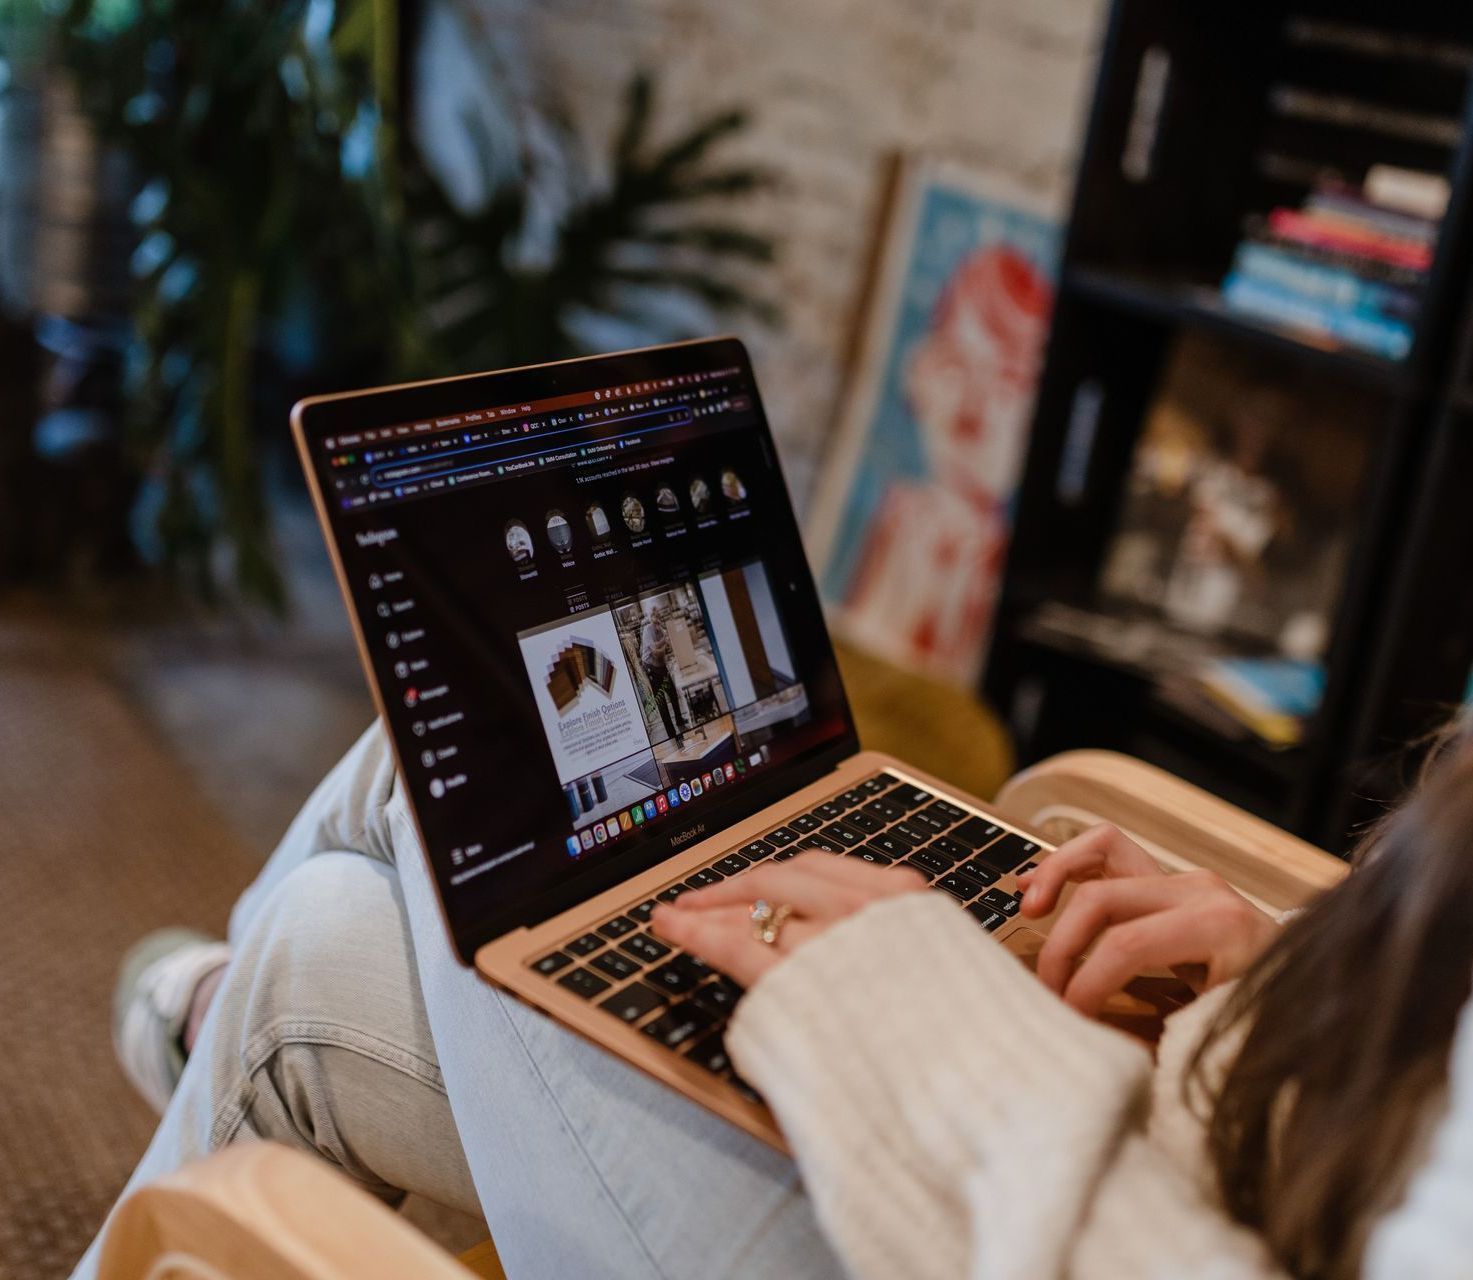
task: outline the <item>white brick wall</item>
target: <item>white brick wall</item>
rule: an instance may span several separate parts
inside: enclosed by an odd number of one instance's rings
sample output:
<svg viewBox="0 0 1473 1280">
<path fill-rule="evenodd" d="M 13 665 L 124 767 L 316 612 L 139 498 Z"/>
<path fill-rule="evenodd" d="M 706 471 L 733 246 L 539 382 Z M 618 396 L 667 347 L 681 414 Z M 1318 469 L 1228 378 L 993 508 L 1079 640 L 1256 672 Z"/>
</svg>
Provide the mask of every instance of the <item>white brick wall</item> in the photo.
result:
<svg viewBox="0 0 1473 1280">
<path fill-rule="evenodd" d="M 752 202 L 747 217 L 780 241 L 782 258 L 769 285 L 785 306 L 786 324 L 782 332 L 747 331 L 796 493 L 805 494 L 832 420 L 844 357 L 873 237 L 886 156 L 899 149 L 922 150 L 1010 175 L 1063 211 L 1090 86 L 1105 0 L 456 0 L 505 37 L 562 96 L 585 131 L 614 126 L 621 89 L 636 66 L 659 72 L 661 122 L 674 129 L 682 116 L 736 103 L 752 109 L 754 125 L 731 150 L 778 172 L 780 187 Z"/>
</svg>

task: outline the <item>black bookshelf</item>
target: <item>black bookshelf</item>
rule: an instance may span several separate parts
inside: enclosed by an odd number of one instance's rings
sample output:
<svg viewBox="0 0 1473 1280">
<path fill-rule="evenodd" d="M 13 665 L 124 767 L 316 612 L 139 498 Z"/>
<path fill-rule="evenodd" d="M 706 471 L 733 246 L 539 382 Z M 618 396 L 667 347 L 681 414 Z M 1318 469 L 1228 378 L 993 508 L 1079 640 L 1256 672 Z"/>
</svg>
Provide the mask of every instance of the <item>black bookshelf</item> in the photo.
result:
<svg viewBox="0 0 1473 1280">
<path fill-rule="evenodd" d="M 1473 313 L 1467 281 L 1473 244 L 1473 10 L 1426 0 L 1391 5 L 1328 0 L 1184 5 L 1175 0 L 1117 0 L 1110 15 L 1065 245 L 1054 322 L 1016 514 L 1014 539 L 984 686 L 1011 724 L 1023 763 L 1072 747 L 1108 747 L 1143 756 L 1331 849 L 1346 848 L 1350 826 L 1372 815 L 1401 783 L 1391 747 L 1420 733 L 1464 692 L 1473 648 L 1473 503 L 1463 491 L 1473 480 Z M 1149 677 L 1097 656 L 1042 641 L 1028 623 L 1049 603 L 1094 607 L 1104 558 L 1119 520 L 1136 443 L 1173 347 L 1186 333 L 1328 388 L 1352 388 L 1373 427 L 1370 463 L 1355 514 L 1353 541 L 1331 624 L 1324 700 L 1299 746 L 1281 750 L 1227 736 L 1162 700 Z M 1403 359 L 1385 358 L 1246 317 L 1223 305 L 1219 288 L 1250 218 L 1301 200 L 1328 175 L 1358 183 L 1372 163 L 1446 174 L 1453 193 L 1423 286 L 1411 349 Z M 1339 106 L 1370 103 L 1374 128 Z M 1300 109 L 1304 99 L 1332 106 L 1320 115 Z"/>
</svg>

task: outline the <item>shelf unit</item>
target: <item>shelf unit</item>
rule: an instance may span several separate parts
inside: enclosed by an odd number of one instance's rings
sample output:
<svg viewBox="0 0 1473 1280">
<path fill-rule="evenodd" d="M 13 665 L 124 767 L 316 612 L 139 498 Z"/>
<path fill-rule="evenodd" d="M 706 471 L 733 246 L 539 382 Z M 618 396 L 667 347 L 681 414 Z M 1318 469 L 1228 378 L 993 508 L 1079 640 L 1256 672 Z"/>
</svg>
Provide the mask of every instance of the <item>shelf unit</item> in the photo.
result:
<svg viewBox="0 0 1473 1280">
<path fill-rule="evenodd" d="M 1410 708 L 1460 697 L 1473 647 L 1473 602 L 1464 605 L 1436 663 L 1428 655 L 1427 627 L 1473 573 L 1473 524 L 1459 486 L 1473 480 L 1473 314 L 1467 290 L 1473 173 L 1473 12 L 1430 0 L 1395 5 L 1339 0 L 1183 5 L 1173 0 L 1117 0 L 1110 16 L 1064 251 L 1055 316 L 1017 508 L 1013 543 L 983 687 L 1011 722 L 1023 763 L 1069 747 L 1108 746 L 1148 758 L 1330 849 L 1345 849 L 1352 822 L 1396 789 L 1378 760 L 1422 725 Z M 1026 624 L 1049 601 L 1090 608 L 1122 505 L 1137 441 L 1174 343 L 1194 333 L 1263 365 L 1327 387 L 1352 390 L 1374 423 L 1367 479 L 1355 512 L 1352 547 L 1331 622 L 1325 697 L 1300 746 L 1284 751 L 1225 737 L 1156 697 L 1151 680 L 1040 641 Z M 1255 321 L 1223 306 L 1218 290 L 1249 217 L 1301 201 L 1325 175 L 1358 183 L 1373 162 L 1442 172 L 1453 188 L 1406 359 L 1386 359 Z M 1433 552 L 1466 538 L 1465 560 L 1444 570 Z M 1372 128 L 1356 115 L 1355 103 L 1372 104 Z M 1319 116 L 1302 108 L 1306 100 L 1332 106 Z"/>
</svg>

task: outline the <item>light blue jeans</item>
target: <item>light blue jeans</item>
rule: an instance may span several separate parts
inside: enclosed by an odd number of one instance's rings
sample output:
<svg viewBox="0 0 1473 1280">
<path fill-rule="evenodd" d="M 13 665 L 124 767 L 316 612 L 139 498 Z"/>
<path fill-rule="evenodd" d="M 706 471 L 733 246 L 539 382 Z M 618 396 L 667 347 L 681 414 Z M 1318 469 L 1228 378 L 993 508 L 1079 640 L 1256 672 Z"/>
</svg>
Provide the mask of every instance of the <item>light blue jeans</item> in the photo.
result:
<svg viewBox="0 0 1473 1280">
<path fill-rule="evenodd" d="M 382 730 L 372 726 L 312 795 L 256 881 L 239 900 L 229 925 L 233 957 L 171 1103 L 129 1186 L 139 1185 L 233 1141 L 264 1137 L 319 1154 L 373 1193 L 393 1203 L 409 1191 L 486 1218 L 511 1280 L 574 1277 L 837 1277 L 843 1270 L 820 1233 L 791 1162 L 485 983 L 455 959 L 443 929 L 428 872 Z M 97 1262 L 95 1241 L 74 1274 L 91 1278 Z"/>
</svg>

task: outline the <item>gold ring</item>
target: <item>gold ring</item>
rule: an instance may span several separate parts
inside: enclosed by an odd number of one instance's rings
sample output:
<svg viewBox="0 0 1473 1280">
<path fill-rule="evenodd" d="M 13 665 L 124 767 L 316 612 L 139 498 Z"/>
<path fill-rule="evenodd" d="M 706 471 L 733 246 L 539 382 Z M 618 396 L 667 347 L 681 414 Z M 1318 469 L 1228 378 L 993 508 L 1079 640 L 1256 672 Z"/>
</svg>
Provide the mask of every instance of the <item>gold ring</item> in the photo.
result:
<svg viewBox="0 0 1473 1280">
<path fill-rule="evenodd" d="M 768 945 L 776 945 L 779 940 L 782 930 L 793 911 L 791 905 L 781 904 L 775 907 L 764 899 L 758 899 L 753 903 L 749 913 L 753 935 L 756 939 Z"/>
</svg>

